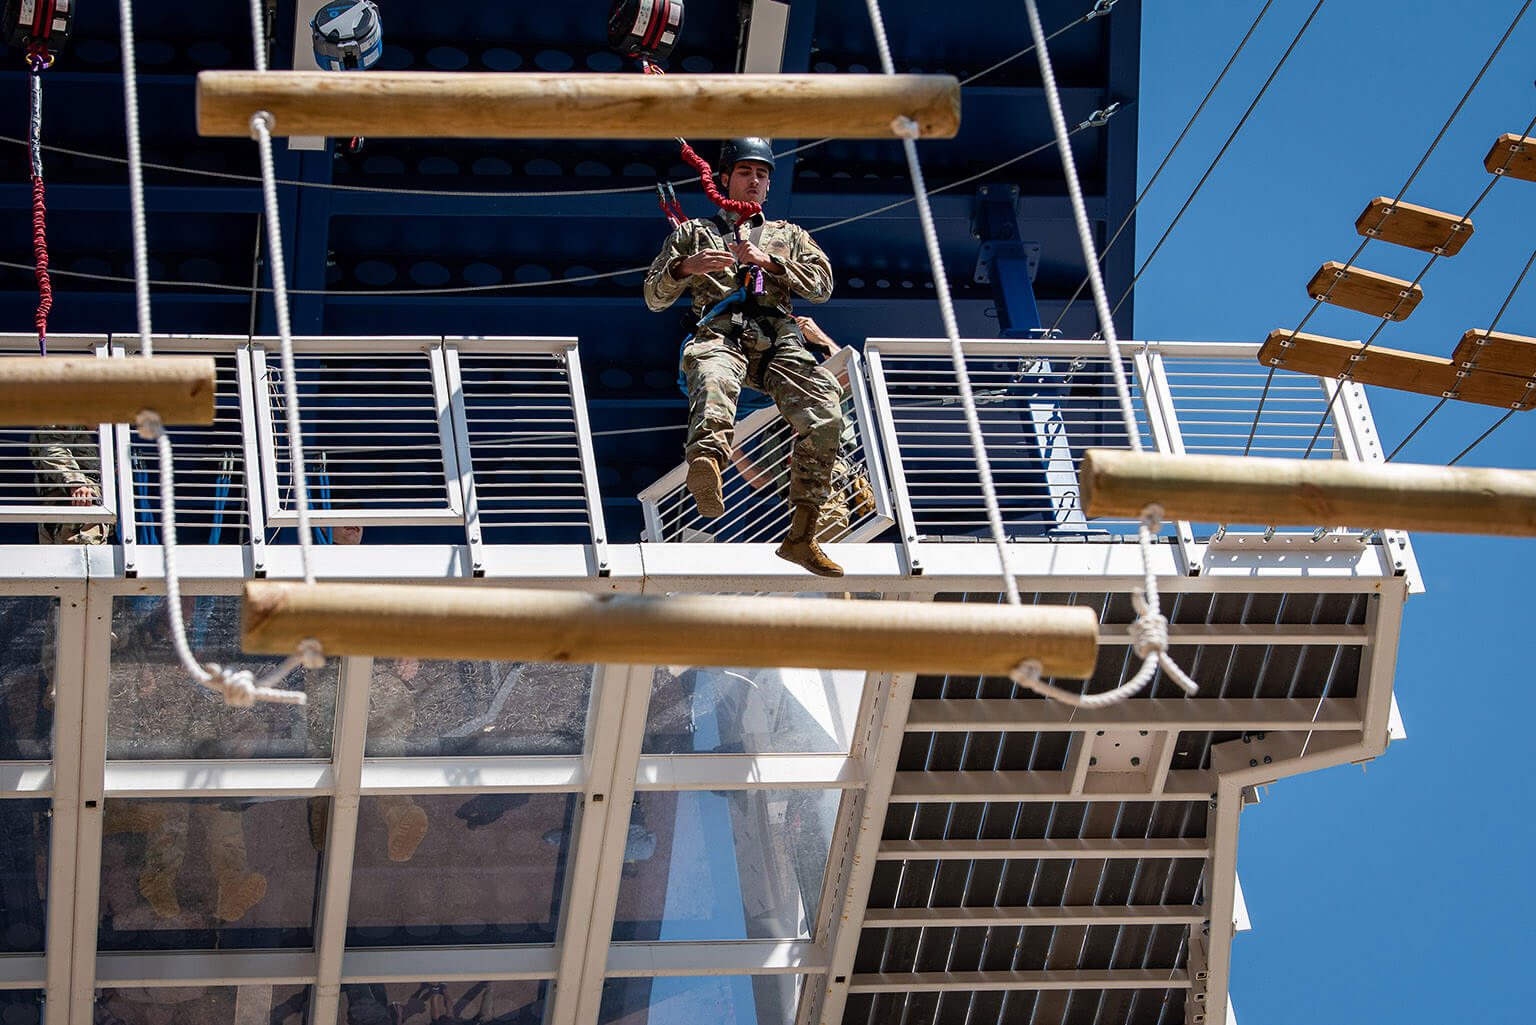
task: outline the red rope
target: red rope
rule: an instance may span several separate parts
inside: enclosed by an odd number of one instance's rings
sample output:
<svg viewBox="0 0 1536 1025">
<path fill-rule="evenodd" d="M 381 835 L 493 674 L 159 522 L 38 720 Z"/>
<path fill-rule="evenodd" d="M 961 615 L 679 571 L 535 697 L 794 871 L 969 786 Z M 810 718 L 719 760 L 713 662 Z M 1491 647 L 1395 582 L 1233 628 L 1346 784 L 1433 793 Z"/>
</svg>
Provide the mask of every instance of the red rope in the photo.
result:
<svg viewBox="0 0 1536 1025">
<path fill-rule="evenodd" d="M 51 284 L 48 272 L 49 259 L 46 240 L 45 221 L 44 184 L 40 177 L 33 177 L 33 212 L 34 246 L 36 257 L 36 278 L 38 283 L 39 299 L 36 315 L 36 323 L 41 350 L 46 356 L 46 336 L 48 316 L 52 306 Z"/>
<path fill-rule="evenodd" d="M 680 141 L 682 158 L 700 173 L 701 183 L 706 194 L 721 209 L 737 214 L 736 226 L 739 228 L 748 218 L 762 212 L 762 205 L 757 203 L 732 200 L 722 195 L 714 183 L 712 170 L 708 162 L 697 154 L 686 141 Z"/>
</svg>

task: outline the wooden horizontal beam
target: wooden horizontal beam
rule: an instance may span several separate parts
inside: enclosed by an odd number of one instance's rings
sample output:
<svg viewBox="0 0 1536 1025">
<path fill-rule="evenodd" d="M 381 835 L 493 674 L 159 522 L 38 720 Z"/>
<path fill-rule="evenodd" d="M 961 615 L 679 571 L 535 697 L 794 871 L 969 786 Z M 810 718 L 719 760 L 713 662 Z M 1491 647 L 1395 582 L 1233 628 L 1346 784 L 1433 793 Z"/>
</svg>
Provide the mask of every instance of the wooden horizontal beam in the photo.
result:
<svg viewBox="0 0 1536 1025">
<path fill-rule="evenodd" d="M 1394 201 L 1386 197 L 1375 197 L 1356 220 L 1357 231 L 1360 235 L 1443 256 L 1452 256 L 1458 253 L 1474 232 L 1473 224 L 1459 216 L 1401 201 Z"/>
<path fill-rule="evenodd" d="M 376 71 L 356 75 L 317 72 L 202 71 L 198 76 L 197 119 L 200 135 L 248 137 L 252 113 L 265 110 L 273 116 L 273 135 L 404 137 L 420 138 L 659 139 L 681 136 L 712 139 L 755 135 L 775 137 L 895 138 L 892 120 L 904 116 L 916 121 L 924 137 L 953 138 L 959 128 L 959 83 L 949 75 L 819 74 L 782 75 L 682 74 L 665 76 L 611 73 L 456 73 Z"/>
<path fill-rule="evenodd" d="M 599 595 L 563 591 L 481 587 L 247 581 L 242 612 L 242 644 L 252 654 L 287 654 L 306 637 L 319 640 L 327 654 L 521 661 L 762 667 L 796 666 L 884 671 L 1006 674 L 1027 658 L 1039 658 L 1046 674 L 1078 678 L 1091 676 L 1096 656 L 1098 622 L 1092 608 L 1068 606 L 1018 606 L 755 597 Z"/>
<path fill-rule="evenodd" d="M 8 356 L 0 359 L 0 426 L 84 425 L 133 422 L 141 410 L 153 410 L 168 424 L 206 425 L 213 422 L 215 402 L 215 366 L 212 356 L 115 359 L 88 357 L 58 357 Z"/>
<path fill-rule="evenodd" d="M 1528 387 L 1525 379 L 1485 370 L 1480 364 L 1476 370 L 1464 371 L 1452 360 L 1373 345 L 1367 348 L 1360 343 L 1277 329 L 1259 349 L 1260 364 L 1337 379 L 1347 374 L 1356 382 L 1439 397 L 1447 397 L 1454 391 L 1458 400 L 1525 411 L 1536 405 L 1536 388 Z"/>
<path fill-rule="evenodd" d="M 1451 357 L 1453 362 L 1464 368 L 1475 364 L 1477 369 L 1513 376 L 1525 380 L 1536 379 L 1536 338 L 1473 329 L 1467 331 L 1457 345 Z"/>
<path fill-rule="evenodd" d="M 1501 173 L 1507 176 L 1529 181 L 1536 181 L 1536 139 L 1521 136 L 1515 133 L 1505 133 L 1498 138 L 1483 161 L 1485 168 L 1492 175 Z"/>
<path fill-rule="evenodd" d="M 1162 505 L 1166 519 L 1204 522 L 1358 527 L 1451 533 L 1536 537 L 1536 471 L 1242 457 L 1143 453 L 1091 448 L 1083 456 L 1079 485 L 1088 517 L 1137 516 L 1149 502 Z"/>
<path fill-rule="evenodd" d="M 1307 288 L 1308 295 L 1312 298 L 1395 321 L 1405 320 L 1423 298 L 1423 288 L 1407 281 L 1330 260 L 1321 266 L 1309 282 Z"/>
</svg>

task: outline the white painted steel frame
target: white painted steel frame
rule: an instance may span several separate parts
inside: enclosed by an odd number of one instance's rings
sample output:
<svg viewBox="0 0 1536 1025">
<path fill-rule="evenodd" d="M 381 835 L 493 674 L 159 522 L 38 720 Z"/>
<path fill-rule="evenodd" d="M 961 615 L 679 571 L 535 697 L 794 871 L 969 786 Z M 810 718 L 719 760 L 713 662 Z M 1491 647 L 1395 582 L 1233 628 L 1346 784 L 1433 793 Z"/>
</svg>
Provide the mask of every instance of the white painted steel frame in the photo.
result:
<svg viewBox="0 0 1536 1025">
<path fill-rule="evenodd" d="M 442 507 L 425 506 L 414 508 L 325 510 L 316 506 L 313 492 L 310 496 L 309 520 L 314 526 L 360 524 L 426 525 L 464 522 L 464 502 L 459 486 L 460 473 L 449 404 L 450 389 L 443 360 L 442 336 L 383 337 L 294 337 L 294 354 L 387 356 L 420 353 L 426 358 L 432 385 L 439 453 L 442 464 Z M 286 424 L 282 416 L 274 415 L 273 404 L 284 395 L 281 387 L 273 382 L 270 354 L 276 354 L 277 338 L 255 337 L 244 350 L 251 364 L 252 393 L 240 400 L 254 407 L 262 440 L 260 478 L 267 521 L 275 527 L 297 527 L 298 514 L 291 502 L 284 502 L 277 466 L 277 438 L 286 438 Z M 320 459 L 320 453 L 306 445 L 306 458 L 312 463 Z M 290 474 L 297 473 L 299 468 L 290 467 Z"/>
</svg>

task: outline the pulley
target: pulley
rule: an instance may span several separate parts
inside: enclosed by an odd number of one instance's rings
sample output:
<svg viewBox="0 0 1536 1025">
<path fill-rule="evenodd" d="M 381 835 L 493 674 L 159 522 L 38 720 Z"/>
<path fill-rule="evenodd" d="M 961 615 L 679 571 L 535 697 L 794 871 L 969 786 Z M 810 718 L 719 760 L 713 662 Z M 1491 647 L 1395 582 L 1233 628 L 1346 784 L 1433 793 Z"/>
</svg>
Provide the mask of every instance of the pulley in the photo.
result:
<svg viewBox="0 0 1536 1025">
<path fill-rule="evenodd" d="M 72 28 L 73 15 L 77 0 L 5 0 L 3 15 L 4 38 L 8 45 L 19 48 L 37 47 L 55 51 L 62 49 Z"/>
<path fill-rule="evenodd" d="M 610 47 L 622 55 L 636 58 L 642 61 L 662 61 L 670 54 L 682 29 L 684 13 L 683 0 L 613 0 L 608 21 L 608 39 Z"/>
<path fill-rule="evenodd" d="M 314 50 L 317 63 L 324 69 L 338 71 L 367 69 L 378 61 L 382 53 L 381 23 L 377 6 L 372 0 L 331 0 L 321 7 L 311 22 Z"/>
</svg>

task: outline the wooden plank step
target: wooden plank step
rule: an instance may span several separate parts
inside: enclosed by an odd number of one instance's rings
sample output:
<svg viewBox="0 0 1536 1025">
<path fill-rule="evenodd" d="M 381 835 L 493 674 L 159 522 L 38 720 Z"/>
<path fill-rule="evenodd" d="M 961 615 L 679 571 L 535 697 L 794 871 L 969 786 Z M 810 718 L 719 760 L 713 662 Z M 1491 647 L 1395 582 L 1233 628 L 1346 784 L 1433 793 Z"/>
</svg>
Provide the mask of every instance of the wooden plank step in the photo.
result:
<svg viewBox="0 0 1536 1025">
<path fill-rule="evenodd" d="M 1456 396 L 1459 400 L 1524 411 L 1536 405 L 1536 389 L 1527 388 L 1524 380 L 1513 376 L 1480 370 L 1463 371 L 1467 376 L 1458 378 L 1458 367 L 1450 360 L 1373 345 L 1365 352 L 1361 343 L 1302 333 L 1293 337 L 1288 329 L 1274 330 L 1259 350 L 1260 364 L 1337 379 L 1348 371 L 1353 381 L 1439 397 L 1445 396 L 1461 382 Z"/>
<path fill-rule="evenodd" d="M 1485 169 L 1491 174 L 1499 174 L 1501 166 L 1505 176 L 1536 182 L 1536 139 L 1521 136 L 1514 133 L 1505 133 L 1498 138 L 1484 160 Z"/>
<path fill-rule="evenodd" d="M 1401 201 L 1395 203 L 1387 197 L 1375 197 L 1356 220 L 1357 231 L 1360 235 L 1443 256 L 1452 256 L 1459 252 L 1474 232 L 1473 224 L 1456 215 Z"/>
<path fill-rule="evenodd" d="M 1308 284 L 1307 290 L 1310 297 L 1394 321 L 1405 320 L 1423 298 L 1423 289 L 1404 280 L 1355 267 L 1345 268 L 1345 264 L 1330 260 L 1321 267 Z"/>
<path fill-rule="evenodd" d="M 1536 338 L 1473 329 L 1465 333 L 1453 352 L 1452 361 L 1463 367 L 1476 363 L 1477 369 L 1515 376 L 1524 379 L 1536 379 Z M 1480 345 L 1479 340 L 1486 340 Z"/>
</svg>

